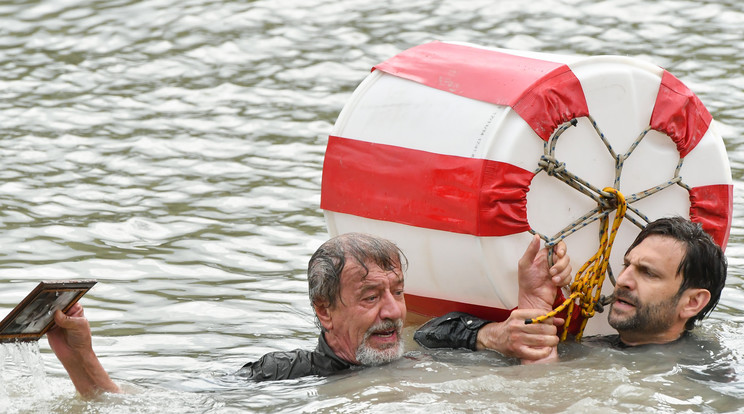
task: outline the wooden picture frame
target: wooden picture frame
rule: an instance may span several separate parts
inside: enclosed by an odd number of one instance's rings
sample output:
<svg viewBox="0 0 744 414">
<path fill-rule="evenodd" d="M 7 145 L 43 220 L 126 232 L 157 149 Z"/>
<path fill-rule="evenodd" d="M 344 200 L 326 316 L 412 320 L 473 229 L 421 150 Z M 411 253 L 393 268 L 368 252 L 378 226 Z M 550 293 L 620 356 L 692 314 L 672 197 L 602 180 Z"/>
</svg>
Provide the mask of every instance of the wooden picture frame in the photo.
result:
<svg viewBox="0 0 744 414">
<path fill-rule="evenodd" d="M 96 284 L 97 280 L 67 280 L 63 281 L 41 281 L 0 323 L 0 342 L 20 342 L 37 341 L 54 325 L 53 315 L 57 309 L 67 312 L 76 302 Z"/>
</svg>

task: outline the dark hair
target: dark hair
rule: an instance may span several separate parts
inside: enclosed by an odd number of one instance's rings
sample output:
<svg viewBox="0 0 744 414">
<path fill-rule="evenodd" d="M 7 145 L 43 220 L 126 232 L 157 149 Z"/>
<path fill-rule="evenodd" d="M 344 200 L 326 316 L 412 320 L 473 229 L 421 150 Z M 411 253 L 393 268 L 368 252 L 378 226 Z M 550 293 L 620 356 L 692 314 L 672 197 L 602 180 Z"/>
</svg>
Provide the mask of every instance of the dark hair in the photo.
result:
<svg viewBox="0 0 744 414">
<path fill-rule="evenodd" d="M 308 275 L 309 297 L 312 305 L 323 303 L 333 307 L 339 299 L 341 287 L 341 275 L 348 259 L 356 261 L 365 271 L 364 278 L 369 273 L 368 263 L 374 264 L 386 271 L 403 270 L 407 264 L 407 260 L 401 250 L 391 241 L 371 235 L 359 233 L 347 233 L 335 237 L 322 244 L 312 256 L 308 265 Z M 316 323 L 322 329 L 319 322 L 316 317 Z"/>
<path fill-rule="evenodd" d="M 694 223 L 682 217 L 671 217 L 659 219 L 648 224 L 638 235 L 627 251 L 626 255 L 646 238 L 652 235 L 656 235 L 673 238 L 685 245 L 685 253 L 676 272 L 682 274 L 683 278 L 680 288 L 677 294 L 680 295 L 689 288 L 699 288 L 708 290 L 711 295 L 709 303 L 696 315 L 686 321 L 685 330 L 693 329 L 695 322 L 703 319 L 714 309 L 718 302 L 725 283 L 727 272 L 727 261 L 722 250 L 702 228 L 699 223 Z"/>
</svg>

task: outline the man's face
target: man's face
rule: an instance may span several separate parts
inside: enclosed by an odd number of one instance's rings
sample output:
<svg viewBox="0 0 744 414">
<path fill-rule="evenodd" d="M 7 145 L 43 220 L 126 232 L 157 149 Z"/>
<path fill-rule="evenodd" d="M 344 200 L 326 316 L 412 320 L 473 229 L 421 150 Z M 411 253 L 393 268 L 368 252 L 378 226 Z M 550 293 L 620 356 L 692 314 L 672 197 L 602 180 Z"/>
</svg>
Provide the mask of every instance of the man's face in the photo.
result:
<svg viewBox="0 0 744 414">
<path fill-rule="evenodd" d="M 402 271 L 398 268 L 393 271 L 384 271 L 379 266 L 367 263 L 369 272 L 364 278 L 364 268 L 354 261 L 348 260 L 341 274 L 341 290 L 339 299 L 335 305 L 329 309 L 332 326 L 326 333 L 326 338 L 329 344 L 335 344 L 334 351 L 339 356 L 348 361 L 364 365 L 379 365 L 399 358 L 403 352 L 403 345 L 401 335 L 403 323 L 406 315 L 406 307 L 404 297 L 404 284 Z"/>
<path fill-rule="evenodd" d="M 673 238 L 651 234 L 625 256 L 625 268 L 618 277 L 615 290 L 616 299 L 611 305 L 608 318 L 609 324 L 619 332 L 624 342 L 651 343 L 663 337 L 679 325 L 678 310 L 679 297 L 678 293 L 682 282 L 682 275 L 676 272 L 685 254 L 683 244 Z"/>
</svg>

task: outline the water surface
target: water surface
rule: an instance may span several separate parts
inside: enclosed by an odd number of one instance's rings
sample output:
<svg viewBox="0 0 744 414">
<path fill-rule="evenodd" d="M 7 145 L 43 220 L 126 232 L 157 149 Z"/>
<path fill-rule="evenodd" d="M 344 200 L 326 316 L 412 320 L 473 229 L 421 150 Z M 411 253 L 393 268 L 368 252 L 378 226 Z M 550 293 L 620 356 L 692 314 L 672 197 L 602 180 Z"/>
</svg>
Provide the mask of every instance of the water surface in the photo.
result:
<svg viewBox="0 0 744 414">
<path fill-rule="evenodd" d="M 373 2 L 355 0 L 177 1 L 46 1 L 0 2 L 0 227 L 0 309 L 5 314 L 42 279 L 95 278 L 100 282 L 83 300 L 95 335 L 94 346 L 113 378 L 133 393 L 82 402 L 43 339 L 37 348 L 1 347 L 0 410 L 11 413 L 52 412 L 558 412 L 734 412 L 744 409 L 744 317 L 742 190 L 744 113 L 744 3 L 736 1 L 634 0 L 437 1 Z M 616 54 L 637 57 L 666 68 L 692 89 L 713 114 L 725 139 L 734 176 L 734 221 L 728 250 L 729 278 L 720 306 L 697 334 L 721 347 L 701 350 L 697 362 L 656 354 L 566 345 L 562 364 L 521 367 L 495 354 L 422 350 L 409 338 L 420 320 L 411 320 L 406 330 L 409 355 L 395 364 L 326 379 L 311 378 L 277 383 L 247 384 L 229 375 L 241 365 L 269 351 L 314 347 L 317 335 L 306 293 L 305 266 L 310 255 L 328 236 L 319 203 L 322 161 L 327 137 L 339 112 L 371 67 L 405 49 L 432 40 L 464 41 L 487 46 L 576 55 Z"/>
</svg>

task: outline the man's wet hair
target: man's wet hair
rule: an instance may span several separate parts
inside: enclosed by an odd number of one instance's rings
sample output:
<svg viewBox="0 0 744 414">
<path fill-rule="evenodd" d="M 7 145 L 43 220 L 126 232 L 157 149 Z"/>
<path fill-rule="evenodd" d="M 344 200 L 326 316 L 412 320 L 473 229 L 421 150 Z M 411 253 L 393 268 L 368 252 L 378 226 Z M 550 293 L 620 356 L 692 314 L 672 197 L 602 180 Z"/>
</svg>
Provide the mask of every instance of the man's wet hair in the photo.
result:
<svg viewBox="0 0 744 414">
<path fill-rule="evenodd" d="M 363 270 L 363 279 L 369 273 L 368 264 L 373 264 L 385 271 L 391 271 L 402 272 L 407 265 L 407 260 L 401 250 L 391 241 L 367 234 L 359 233 L 347 233 L 335 237 L 322 244 L 312 256 L 308 265 L 308 274 L 309 296 L 312 305 L 323 304 L 333 307 L 340 300 L 341 282 L 341 274 L 348 260 L 354 260 Z M 316 317 L 316 324 L 323 329 Z M 402 273 L 398 276 L 403 277 Z"/>
<path fill-rule="evenodd" d="M 648 224 L 638 235 L 627 251 L 626 255 L 650 235 L 657 235 L 672 238 L 682 243 L 685 247 L 685 253 L 676 272 L 682 274 L 683 280 L 677 295 L 679 296 L 686 290 L 690 288 L 699 288 L 708 290 L 711 295 L 710 301 L 698 314 L 688 319 L 684 329 L 689 330 L 694 328 L 695 322 L 703 319 L 714 309 L 718 302 L 725 283 L 727 272 L 727 260 L 720 246 L 715 243 L 710 235 L 703 230 L 701 225 L 681 217 L 671 217 L 656 220 Z"/>
</svg>

